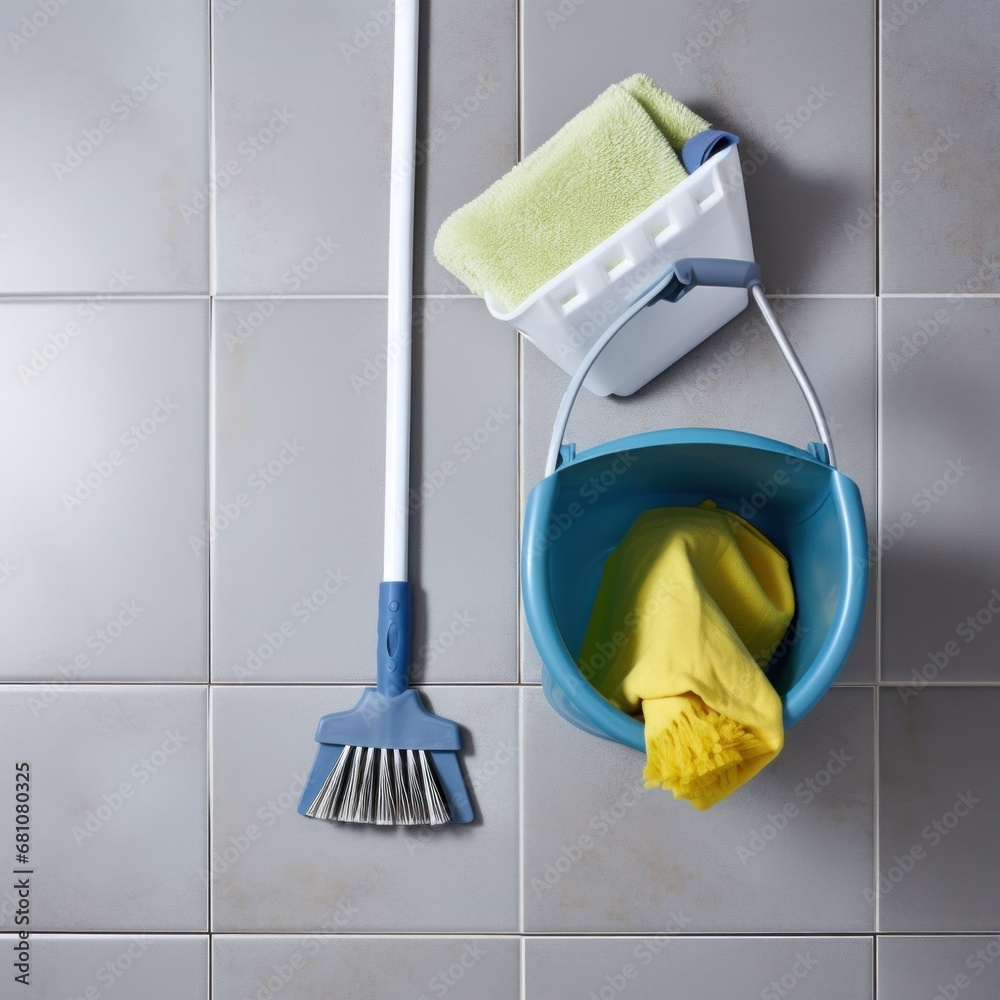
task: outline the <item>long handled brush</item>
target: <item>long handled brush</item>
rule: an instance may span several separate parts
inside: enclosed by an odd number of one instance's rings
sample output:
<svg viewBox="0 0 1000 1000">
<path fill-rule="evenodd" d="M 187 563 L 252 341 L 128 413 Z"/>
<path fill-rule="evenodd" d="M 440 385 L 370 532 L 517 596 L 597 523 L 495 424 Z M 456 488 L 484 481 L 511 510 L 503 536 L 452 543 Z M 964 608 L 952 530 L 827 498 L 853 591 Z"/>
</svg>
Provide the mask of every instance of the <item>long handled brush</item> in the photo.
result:
<svg viewBox="0 0 1000 1000">
<path fill-rule="evenodd" d="M 417 691 L 408 688 L 411 647 L 411 589 L 407 581 L 408 499 L 411 375 L 413 184 L 416 126 L 418 0 L 396 0 L 389 238 L 387 413 L 384 571 L 379 593 L 377 687 L 365 689 L 356 708 L 322 717 L 317 732 L 318 752 L 297 811 L 312 818 L 384 825 L 433 825 L 471 822 L 472 808 L 457 756 L 462 741 L 457 724 L 428 713 Z"/>
</svg>

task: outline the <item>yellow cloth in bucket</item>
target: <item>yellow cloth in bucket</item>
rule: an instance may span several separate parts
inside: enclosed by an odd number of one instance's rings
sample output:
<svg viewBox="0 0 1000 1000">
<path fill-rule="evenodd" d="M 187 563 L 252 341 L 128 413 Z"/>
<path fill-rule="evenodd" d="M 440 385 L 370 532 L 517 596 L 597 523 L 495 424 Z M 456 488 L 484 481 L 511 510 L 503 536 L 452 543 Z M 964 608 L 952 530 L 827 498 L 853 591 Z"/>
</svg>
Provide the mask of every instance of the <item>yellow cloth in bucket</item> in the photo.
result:
<svg viewBox="0 0 1000 1000">
<path fill-rule="evenodd" d="M 768 539 L 742 518 L 707 501 L 699 507 L 659 508 L 641 514 L 608 559 L 578 662 L 583 675 L 618 709 L 644 717 L 647 762 L 644 774 L 647 786 L 660 785 L 704 811 L 727 796 L 775 758 L 783 744 L 782 702 L 762 670 L 784 636 L 794 612 L 794 596 L 786 560 Z"/>
</svg>

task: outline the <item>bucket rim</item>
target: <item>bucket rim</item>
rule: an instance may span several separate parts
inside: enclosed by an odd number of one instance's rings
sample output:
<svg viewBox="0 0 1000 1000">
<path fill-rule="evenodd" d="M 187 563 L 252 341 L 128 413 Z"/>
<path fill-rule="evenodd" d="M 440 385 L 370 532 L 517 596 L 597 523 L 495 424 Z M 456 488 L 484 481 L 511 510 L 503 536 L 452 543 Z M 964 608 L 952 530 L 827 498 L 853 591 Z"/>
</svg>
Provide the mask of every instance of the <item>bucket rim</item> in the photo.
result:
<svg viewBox="0 0 1000 1000">
<path fill-rule="evenodd" d="M 772 438 L 739 430 L 701 427 L 681 427 L 648 431 L 608 441 L 580 451 L 571 442 L 562 446 L 559 463 L 554 471 L 541 479 L 539 483 L 555 477 L 573 465 L 620 452 L 659 447 L 665 445 L 714 445 L 750 448 L 796 458 L 818 465 L 832 472 L 836 471 L 826 459 L 823 446 L 811 441 L 806 449 Z"/>
</svg>

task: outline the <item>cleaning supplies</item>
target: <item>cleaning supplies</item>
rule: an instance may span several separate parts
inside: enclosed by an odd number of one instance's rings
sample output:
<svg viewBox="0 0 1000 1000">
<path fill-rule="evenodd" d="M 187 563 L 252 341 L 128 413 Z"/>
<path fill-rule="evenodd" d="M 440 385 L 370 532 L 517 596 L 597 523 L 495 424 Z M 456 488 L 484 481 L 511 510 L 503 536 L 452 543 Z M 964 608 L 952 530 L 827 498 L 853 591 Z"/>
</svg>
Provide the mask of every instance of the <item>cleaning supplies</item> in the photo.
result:
<svg viewBox="0 0 1000 1000">
<path fill-rule="evenodd" d="M 412 165 L 416 126 L 418 0 L 396 0 L 390 202 L 390 244 L 388 316 L 384 580 L 379 589 L 377 687 L 365 689 L 356 708 L 322 718 L 315 738 L 320 745 L 297 810 L 307 817 L 383 825 L 433 825 L 471 822 L 472 806 L 457 757 L 462 738 L 457 724 L 428 713 L 417 691 L 408 688 L 411 647 L 411 599 L 407 568 L 412 292 L 413 176 Z"/>
<path fill-rule="evenodd" d="M 639 73 L 609 88 L 557 133 L 483 193 L 448 217 L 439 230 L 433 250 L 439 261 L 479 295 L 490 295 L 511 310 L 689 176 L 677 155 L 690 138 L 708 129 L 710 125 L 662 90 L 648 77 Z M 716 143 L 698 149 L 699 158 L 718 146 L 720 133 L 714 133 Z"/>
<path fill-rule="evenodd" d="M 613 705 L 631 714 L 642 712 L 645 724 L 647 785 L 662 785 L 703 811 L 727 796 L 775 757 L 783 745 L 782 700 L 762 672 L 788 628 L 794 612 L 794 596 L 786 559 L 769 540 L 740 516 L 707 501 L 698 508 L 676 507 L 651 509 L 638 517 L 608 559 L 578 660 L 581 672 Z"/>
</svg>

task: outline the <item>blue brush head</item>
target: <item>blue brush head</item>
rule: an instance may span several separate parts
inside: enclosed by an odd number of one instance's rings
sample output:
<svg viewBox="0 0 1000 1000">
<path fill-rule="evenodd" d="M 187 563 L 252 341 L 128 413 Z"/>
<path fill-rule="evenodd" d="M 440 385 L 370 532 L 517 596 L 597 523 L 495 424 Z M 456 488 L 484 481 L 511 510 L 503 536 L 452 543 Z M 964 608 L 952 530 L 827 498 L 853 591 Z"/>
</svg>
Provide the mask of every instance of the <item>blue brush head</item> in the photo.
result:
<svg viewBox="0 0 1000 1000">
<path fill-rule="evenodd" d="M 350 710 L 328 714 L 321 719 L 317 731 L 318 752 L 298 806 L 299 814 L 316 816 L 315 804 L 336 770 L 346 747 L 375 748 L 385 751 L 413 751 L 419 761 L 421 751 L 426 753 L 447 806 L 451 823 L 469 823 L 474 816 L 457 754 L 461 747 L 461 734 L 457 724 L 428 711 L 417 691 L 408 687 L 411 646 L 410 588 L 406 582 L 385 582 L 380 585 L 377 672 L 377 687 L 364 689 L 358 704 Z M 383 755 L 371 755 L 374 762 L 371 778 L 373 796 L 378 794 L 379 775 L 374 772 Z M 380 773 L 391 781 L 390 760 L 399 760 L 400 755 L 386 756 L 386 769 Z"/>
</svg>

